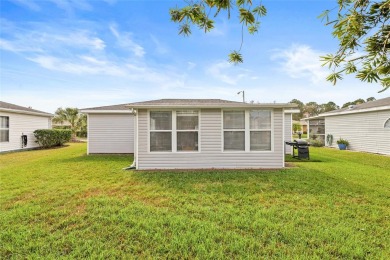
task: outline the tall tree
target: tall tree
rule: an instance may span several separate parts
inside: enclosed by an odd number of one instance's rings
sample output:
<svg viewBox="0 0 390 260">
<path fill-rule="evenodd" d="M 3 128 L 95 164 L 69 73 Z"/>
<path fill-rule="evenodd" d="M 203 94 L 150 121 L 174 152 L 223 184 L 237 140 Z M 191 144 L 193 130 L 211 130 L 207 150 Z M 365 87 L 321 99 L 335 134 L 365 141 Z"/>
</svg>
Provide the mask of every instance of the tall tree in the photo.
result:
<svg viewBox="0 0 390 260">
<path fill-rule="evenodd" d="M 339 106 L 334 103 L 335 102 L 329 101 L 328 103 L 322 104 L 320 105 L 321 109 L 320 107 L 321 112 L 319 113 L 323 113 L 339 109 Z"/>
<path fill-rule="evenodd" d="M 304 108 L 305 106 L 303 102 L 297 99 L 292 99 L 289 103 L 297 104 L 300 111 L 299 113 L 294 113 L 292 117 L 293 117 L 293 120 L 298 121 L 304 117 Z"/>
<path fill-rule="evenodd" d="M 64 123 L 68 122 L 70 125 L 70 129 L 72 132 L 72 139 L 75 140 L 77 131 L 86 129 L 87 120 L 86 115 L 79 113 L 79 110 L 76 108 L 58 108 L 55 113 L 55 115 L 52 120 L 55 123 Z"/>
<path fill-rule="evenodd" d="M 351 105 L 356 105 L 361 104 L 366 102 L 364 99 L 360 98 L 358 99 L 357 99 L 354 101 L 348 102 L 344 104 L 343 104 L 342 108 L 345 108 Z"/>
<path fill-rule="evenodd" d="M 322 57 L 324 65 L 328 65 L 333 72 L 326 78 L 334 84 L 336 84 L 337 80 L 342 79 L 344 74 L 353 74 L 362 81 L 369 82 L 380 82 L 383 88 L 380 92 L 387 90 L 390 86 L 390 62 L 389 58 L 390 40 L 390 0 L 379 0 L 375 1 L 365 0 L 338 0 L 338 7 L 331 10 L 326 10 L 320 17 L 324 19 L 326 25 L 333 25 L 333 36 L 339 40 L 339 47 L 335 54 L 329 54 Z"/>
<path fill-rule="evenodd" d="M 179 34 L 186 36 L 191 35 L 191 25 L 194 25 L 206 33 L 210 31 L 214 28 L 214 18 L 222 13 L 226 14 L 229 20 L 232 14 L 239 17 L 239 22 L 241 25 L 241 42 L 240 47 L 229 54 L 229 61 L 236 64 L 244 62 L 241 52 L 244 39 L 244 29 L 248 30 L 248 33 L 253 34 L 258 31 L 260 24 L 260 18 L 266 15 L 267 11 L 264 5 L 261 4 L 261 0 L 238 0 L 234 1 L 228 0 L 196 0 L 192 1 L 185 1 L 186 5 L 180 9 L 178 7 L 170 9 L 170 15 L 172 21 L 179 24 Z"/>
<path fill-rule="evenodd" d="M 390 62 L 388 56 L 390 45 L 390 22 L 390 0 L 379 0 L 375 1 L 365 0 L 337 0 L 338 7 L 325 11 L 319 16 L 324 20 L 326 25 L 333 25 L 333 36 L 339 40 L 339 47 L 336 53 L 323 56 L 324 65 L 328 65 L 334 72 L 326 78 L 334 84 L 343 78 L 343 74 L 355 74 L 361 81 L 381 83 L 384 91 L 390 87 Z M 221 14 L 225 14 L 229 20 L 231 16 L 238 17 L 241 25 L 241 43 L 239 49 L 230 52 L 228 60 L 233 63 L 243 63 L 243 58 L 241 52 L 244 36 L 244 28 L 252 35 L 258 31 L 260 24 L 260 18 L 267 14 L 267 10 L 260 0 L 197 0 L 189 1 L 185 0 L 185 7 L 170 9 L 171 20 L 179 25 L 179 34 L 186 36 L 191 35 L 191 24 L 207 33 L 214 28 L 214 18 Z"/>
<path fill-rule="evenodd" d="M 366 99 L 366 102 L 374 101 L 377 99 L 374 97 L 370 97 Z"/>
<path fill-rule="evenodd" d="M 321 106 L 319 105 L 315 102 L 310 102 L 306 103 L 304 112 L 308 114 L 309 117 L 316 116 L 321 113 Z"/>
</svg>

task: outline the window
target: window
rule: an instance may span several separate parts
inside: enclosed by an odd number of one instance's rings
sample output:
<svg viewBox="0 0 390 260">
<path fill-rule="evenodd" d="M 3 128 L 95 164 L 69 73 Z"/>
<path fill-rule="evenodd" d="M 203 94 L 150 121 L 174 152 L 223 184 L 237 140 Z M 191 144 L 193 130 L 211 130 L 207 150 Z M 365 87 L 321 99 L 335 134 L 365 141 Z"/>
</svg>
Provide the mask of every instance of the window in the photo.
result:
<svg viewBox="0 0 390 260">
<path fill-rule="evenodd" d="M 250 151 L 267 151 L 271 150 L 271 110 L 251 110 L 250 113 Z"/>
<path fill-rule="evenodd" d="M 245 151 L 245 111 L 223 111 L 223 118 L 224 140 L 224 151 Z"/>
<path fill-rule="evenodd" d="M 150 112 L 150 151 L 172 151 L 172 111 L 160 111 L 158 112 Z"/>
<path fill-rule="evenodd" d="M 7 116 L 0 116 L 0 142 L 9 142 L 9 117 Z"/>
<path fill-rule="evenodd" d="M 248 110 L 246 111 L 223 111 L 223 129 L 224 151 L 272 151 L 272 110 Z"/>
<path fill-rule="evenodd" d="M 177 141 L 177 151 L 198 151 L 198 136 L 199 120 L 198 111 L 188 110 L 190 111 L 177 111 L 176 114 Z"/>
<path fill-rule="evenodd" d="M 390 118 L 385 122 L 384 127 L 385 128 L 389 128 L 390 130 Z"/>
<path fill-rule="evenodd" d="M 178 151 L 181 152 L 198 151 L 199 119 L 199 112 L 192 110 L 187 110 L 183 111 L 150 111 L 150 151 L 153 152 L 159 151 L 160 152 L 174 152 Z"/>
</svg>

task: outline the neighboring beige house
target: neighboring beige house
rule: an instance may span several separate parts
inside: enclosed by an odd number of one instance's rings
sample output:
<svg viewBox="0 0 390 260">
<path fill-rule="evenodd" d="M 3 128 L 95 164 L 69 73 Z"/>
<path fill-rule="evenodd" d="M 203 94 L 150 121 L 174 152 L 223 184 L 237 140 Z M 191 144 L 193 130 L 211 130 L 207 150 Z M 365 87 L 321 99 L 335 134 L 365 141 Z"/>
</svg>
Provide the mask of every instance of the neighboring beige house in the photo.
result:
<svg viewBox="0 0 390 260">
<path fill-rule="evenodd" d="M 123 104 L 107 106 L 81 109 L 80 112 L 87 114 L 87 130 L 88 134 L 87 136 L 88 140 L 87 151 L 88 154 L 99 154 L 108 153 L 112 154 L 119 153 L 134 153 L 134 115 L 130 109 Z"/>
<path fill-rule="evenodd" d="M 327 146 L 337 147 L 337 139 L 342 138 L 349 141 L 348 149 L 358 151 L 362 151 L 374 153 L 386 154 L 390 155 L 390 97 L 381 99 L 347 107 L 342 109 L 336 110 L 321 114 L 315 117 L 309 118 L 309 132 L 311 125 L 311 121 L 318 122 L 323 121 L 324 127 L 324 135 L 325 141 L 328 135 L 334 136 L 332 144 L 325 142 Z"/>
<path fill-rule="evenodd" d="M 20 106 L 0 101 L 0 152 L 14 151 L 17 150 L 29 149 L 38 147 L 33 132 L 38 129 L 51 129 L 51 122 L 52 114 L 25 107 Z"/>
</svg>

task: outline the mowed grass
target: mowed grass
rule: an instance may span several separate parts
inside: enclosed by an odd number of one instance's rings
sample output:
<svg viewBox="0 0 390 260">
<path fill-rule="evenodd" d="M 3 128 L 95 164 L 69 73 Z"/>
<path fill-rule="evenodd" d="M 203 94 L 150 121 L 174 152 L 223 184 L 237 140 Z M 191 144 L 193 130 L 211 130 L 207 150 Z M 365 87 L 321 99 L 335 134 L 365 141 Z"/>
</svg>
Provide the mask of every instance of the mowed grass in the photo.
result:
<svg viewBox="0 0 390 260">
<path fill-rule="evenodd" d="M 73 144 L 64 148 L 13 153 L 0 155 L 1 188 L 0 259 L 15 258 L 168 258 L 173 259 L 274 258 L 325 259 L 341 258 L 368 259 L 390 259 L 389 237 L 390 203 L 390 157 L 324 148 L 310 148 L 312 162 L 290 160 L 295 167 L 287 169 L 270 171 L 248 170 L 157 171 L 153 172 L 121 170 L 132 163 L 132 156 L 96 155 L 86 156 L 86 144 Z"/>
</svg>

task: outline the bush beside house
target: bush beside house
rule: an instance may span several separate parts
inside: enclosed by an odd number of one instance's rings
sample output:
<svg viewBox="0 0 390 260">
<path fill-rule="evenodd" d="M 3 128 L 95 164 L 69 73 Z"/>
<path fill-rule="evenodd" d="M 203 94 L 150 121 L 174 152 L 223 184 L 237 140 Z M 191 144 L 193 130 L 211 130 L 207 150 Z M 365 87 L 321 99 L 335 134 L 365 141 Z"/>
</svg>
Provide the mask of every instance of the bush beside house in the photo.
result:
<svg viewBox="0 0 390 260">
<path fill-rule="evenodd" d="M 69 142 L 72 136 L 72 131 L 67 129 L 39 129 L 34 131 L 34 135 L 36 139 L 36 141 L 40 146 L 44 148 L 48 148 L 56 146 L 62 146 L 64 143 Z"/>
</svg>

